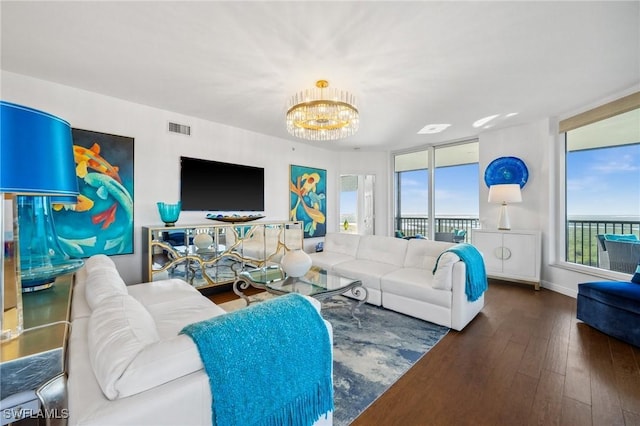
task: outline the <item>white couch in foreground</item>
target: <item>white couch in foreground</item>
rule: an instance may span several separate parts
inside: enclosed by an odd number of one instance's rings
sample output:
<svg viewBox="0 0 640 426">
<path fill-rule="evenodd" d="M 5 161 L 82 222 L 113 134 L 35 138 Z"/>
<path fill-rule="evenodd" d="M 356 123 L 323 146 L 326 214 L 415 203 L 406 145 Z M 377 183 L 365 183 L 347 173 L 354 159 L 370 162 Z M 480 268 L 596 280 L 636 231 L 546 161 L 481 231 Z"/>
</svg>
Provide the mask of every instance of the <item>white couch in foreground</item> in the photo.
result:
<svg viewBox="0 0 640 426">
<path fill-rule="evenodd" d="M 185 325 L 227 313 L 182 280 L 175 279 L 125 286 L 112 261 L 108 257 L 100 255 L 87 260 L 84 267 L 77 272 L 73 294 L 71 318 L 72 323 L 67 354 L 69 425 L 210 425 L 212 421 L 212 400 L 208 376 L 204 370 L 197 347 L 189 336 L 178 334 Z M 321 416 L 315 425 L 332 425 L 332 412 L 325 416 Z M 319 311 L 319 302 L 309 299 Z M 329 323 L 325 322 L 331 338 L 332 331 Z"/>
<path fill-rule="evenodd" d="M 342 233 L 326 233 L 323 252 L 310 254 L 314 265 L 350 278 L 359 279 L 369 292 L 368 302 L 392 310 L 461 331 L 484 307 L 484 295 L 472 302 L 468 300 L 465 292 L 466 274 L 466 266 L 456 254 L 448 252 L 444 253 L 438 262 L 438 268 L 434 275 L 433 270 L 439 255 L 456 244 L 422 239 L 406 239 L 383 236 L 364 236 Z"/>
</svg>

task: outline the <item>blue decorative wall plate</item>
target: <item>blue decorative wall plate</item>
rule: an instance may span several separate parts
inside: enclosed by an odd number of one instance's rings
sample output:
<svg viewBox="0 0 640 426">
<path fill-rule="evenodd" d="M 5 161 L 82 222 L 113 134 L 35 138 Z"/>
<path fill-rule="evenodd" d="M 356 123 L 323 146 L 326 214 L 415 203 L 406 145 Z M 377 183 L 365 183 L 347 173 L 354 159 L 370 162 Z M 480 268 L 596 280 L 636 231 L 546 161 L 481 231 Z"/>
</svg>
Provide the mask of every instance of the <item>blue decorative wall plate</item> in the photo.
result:
<svg viewBox="0 0 640 426">
<path fill-rule="evenodd" d="M 492 161 L 486 168 L 484 176 L 485 182 L 488 187 L 492 185 L 503 184 L 519 184 L 522 189 L 528 181 L 528 170 L 525 164 L 521 159 L 514 157 L 501 157 Z"/>
</svg>

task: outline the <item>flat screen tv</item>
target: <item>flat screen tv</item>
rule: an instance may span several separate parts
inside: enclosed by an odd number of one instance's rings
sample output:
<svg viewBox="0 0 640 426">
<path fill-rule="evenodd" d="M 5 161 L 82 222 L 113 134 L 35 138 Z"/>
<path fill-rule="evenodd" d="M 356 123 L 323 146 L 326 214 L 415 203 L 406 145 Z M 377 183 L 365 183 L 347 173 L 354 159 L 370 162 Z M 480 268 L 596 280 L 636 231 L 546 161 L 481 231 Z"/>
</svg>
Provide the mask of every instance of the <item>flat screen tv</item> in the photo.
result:
<svg viewBox="0 0 640 426">
<path fill-rule="evenodd" d="M 182 210 L 187 211 L 264 211 L 264 168 L 185 157 L 181 157 L 181 194 Z"/>
</svg>

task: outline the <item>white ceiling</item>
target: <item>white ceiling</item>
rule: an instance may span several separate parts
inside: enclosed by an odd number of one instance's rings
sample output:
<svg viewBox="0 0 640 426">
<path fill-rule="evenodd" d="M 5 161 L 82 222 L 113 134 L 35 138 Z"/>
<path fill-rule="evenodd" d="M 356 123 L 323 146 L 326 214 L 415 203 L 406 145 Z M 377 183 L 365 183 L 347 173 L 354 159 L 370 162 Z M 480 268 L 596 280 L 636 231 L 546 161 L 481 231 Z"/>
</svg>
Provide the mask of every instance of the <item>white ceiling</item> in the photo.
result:
<svg viewBox="0 0 640 426">
<path fill-rule="evenodd" d="M 318 2 L 185 2 L 150 1 L 138 2 L 1 2 L 2 69 L 277 137 L 296 140 L 285 131 L 286 100 L 296 91 L 313 87 L 316 79 L 328 79 L 332 87 L 348 90 L 357 95 L 361 128 L 355 136 L 337 142 L 311 142 L 334 149 L 388 150 L 451 141 L 477 136 L 482 129 L 472 127 L 473 122 L 488 115 L 518 112 L 514 117 L 496 119 L 494 128 L 515 125 L 570 112 L 640 84 L 640 2 Z M 426 124 L 452 124 L 440 134 L 417 135 Z"/>
</svg>

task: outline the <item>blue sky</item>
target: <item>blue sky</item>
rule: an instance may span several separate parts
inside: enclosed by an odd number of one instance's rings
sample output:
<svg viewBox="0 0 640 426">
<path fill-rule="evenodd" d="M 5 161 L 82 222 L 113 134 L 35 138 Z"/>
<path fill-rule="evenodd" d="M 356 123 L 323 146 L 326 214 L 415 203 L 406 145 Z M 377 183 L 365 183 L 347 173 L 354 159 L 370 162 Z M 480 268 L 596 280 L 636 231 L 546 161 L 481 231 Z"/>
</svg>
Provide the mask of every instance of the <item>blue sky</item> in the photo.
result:
<svg viewBox="0 0 640 426">
<path fill-rule="evenodd" d="M 478 216 L 478 199 L 477 190 L 479 183 L 478 164 L 468 165 L 437 168 L 435 177 L 437 184 L 436 195 L 436 214 L 440 216 Z M 427 216 L 428 208 L 427 202 L 428 198 L 428 172 L 423 169 L 403 173 L 402 182 L 402 210 L 404 215 Z M 356 207 L 356 192 L 341 193 L 341 213 L 350 212 L 355 212 Z"/>
<path fill-rule="evenodd" d="M 567 155 L 567 212 L 569 216 L 580 215 L 640 216 L 640 144 L 571 152 Z"/>
<path fill-rule="evenodd" d="M 435 174 L 436 188 L 435 196 L 436 216 L 470 216 L 477 217 L 479 213 L 479 206 L 478 193 L 479 177 L 478 164 L 436 168 Z M 428 197 L 428 172 L 424 170 L 417 170 L 403 173 L 401 185 L 402 198 L 401 202 L 403 215 L 427 215 L 428 209 L 427 201 Z"/>
<path fill-rule="evenodd" d="M 567 208 L 569 216 L 601 215 L 610 216 L 640 216 L 640 144 L 616 147 L 570 152 L 567 158 Z M 469 165 L 436 168 L 436 216 L 478 216 L 479 204 L 477 189 L 481 181 L 477 163 Z M 401 190 L 402 194 L 402 215 L 427 215 L 428 209 L 427 200 L 428 174 L 427 170 L 418 170 L 403 173 Z M 356 192 L 342 193 L 341 201 L 341 212 L 356 212 Z"/>
</svg>

